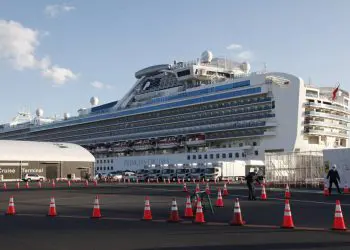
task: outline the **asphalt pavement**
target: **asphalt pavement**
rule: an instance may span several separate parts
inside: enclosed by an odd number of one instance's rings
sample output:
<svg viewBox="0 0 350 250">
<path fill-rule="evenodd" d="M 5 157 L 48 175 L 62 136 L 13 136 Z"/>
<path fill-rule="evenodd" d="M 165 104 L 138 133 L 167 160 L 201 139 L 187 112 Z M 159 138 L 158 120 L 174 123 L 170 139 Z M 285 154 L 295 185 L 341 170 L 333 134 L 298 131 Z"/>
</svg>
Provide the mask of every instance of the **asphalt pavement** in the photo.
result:
<svg viewBox="0 0 350 250">
<path fill-rule="evenodd" d="M 182 185 L 176 184 L 100 184 L 96 187 L 90 184 L 88 188 L 81 183 L 74 183 L 69 189 L 65 183 L 58 183 L 54 189 L 49 183 L 39 188 L 32 182 L 29 189 L 25 189 L 22 183 L 21 189 L 17 190 L 14 183 L 8 185 L 8 190 L 2 190 L 0 196 L 0 243 L 1 249 L 144 249 L 301 249 L 350 249 L 350 232 L 338 232 L 330 230 L 333 222 L 335 207 L 335 200 L 340 199 L 345 222 L 350 218 L 350 195 L 337 195 L 325 197 L 319 192 L 298 192 L 292 189 L 291 209 L 296 229 L 281 229 L 284 210 L 284 202 L 283 191 L 267 191 L 268 201 L 248 201 L 245 186 L 229 185 L 229 196 L 224 197 L 224 208 L 214 208 L 214 215 L 207 209 L 205 213 L 206 224 L 202 225 L 193 224 L 191 220 L 184 219 L 178 224 L 167 223 L 172 199 L 176 197 L 180 215 L 183 215 L 187 193 L 182 192 Z M 229 226 L 233 213 L 234 198 L 239 198 L 243 218 L 247 223 L 242 227 Z M 141 221 L 143 213 L 145 196 L 149 196 L 153 218 L 150 222 Z M 94 197 L 99 195 L 102 219 L 91 219 Z M 13 216 L 4 216 L 10 196 L 14 197 L 17 214 Z M 50 197 L 55 197 L 58 216 L 53 218 L 46 217 L 49 207 Z M 214 204 L 217 196 L 217 187 L 222 185 L 211 186 L 211 199 Z M 189 189 L 194 192 L 194 184 L 188 184 Z M 200 185 L 203 190 L 205 185 Z M 261 190 L 256 190 L 259 195 Z"/>
</svg>

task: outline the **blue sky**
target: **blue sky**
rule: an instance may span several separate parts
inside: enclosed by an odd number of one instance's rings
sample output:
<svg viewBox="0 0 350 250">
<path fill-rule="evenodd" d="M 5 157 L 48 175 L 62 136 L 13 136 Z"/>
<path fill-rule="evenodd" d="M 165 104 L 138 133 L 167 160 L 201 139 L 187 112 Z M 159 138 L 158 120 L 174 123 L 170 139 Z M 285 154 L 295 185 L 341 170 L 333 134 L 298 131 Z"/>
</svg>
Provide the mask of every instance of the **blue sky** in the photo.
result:
<svg viewBox="0 0 350 250">
<path fill-rule="evenodd" d="M 38 107 L 43 107 L 46 116 L 61 115 L 65 112 L 75 115 L 80 107 L 89 107 L 90 96 L 97 96 L 103 104 L 121 98 L 135 82 L 134 73 L 141 68 L 155 64 L 170 63 L 174 60 L 190 60 L 198 58 L 203 50 L 210 49 L 215 55 L 238 59 L 248 59 L 255 70 L 261 70 L 266 62 L 268 71 L 280 71 L 296 74 L 308 82 L 309 76 L 314 84 L 324 86 L 334 86 L 338 80 L 342 87 L 349 90 L 350 76 L 347 71 L 350 55 L 350 13 L 350 1 L 307 0 L 277 1 L 191 0 L 165 1 L 158 0 L 140 1 L 133 0 L 123 1 L 106 0 L 94 1 L 77 0 L 67 1 L 46 1 L 0 0 L 0 104 L 2 108 L 0 114 L 0 122 L 7 122 L 22 108 L 27 107 L 33 111 Z M 242 45 L 240 49 L 230 50 L 226 48 L 232 44 Z"/>
</svg>

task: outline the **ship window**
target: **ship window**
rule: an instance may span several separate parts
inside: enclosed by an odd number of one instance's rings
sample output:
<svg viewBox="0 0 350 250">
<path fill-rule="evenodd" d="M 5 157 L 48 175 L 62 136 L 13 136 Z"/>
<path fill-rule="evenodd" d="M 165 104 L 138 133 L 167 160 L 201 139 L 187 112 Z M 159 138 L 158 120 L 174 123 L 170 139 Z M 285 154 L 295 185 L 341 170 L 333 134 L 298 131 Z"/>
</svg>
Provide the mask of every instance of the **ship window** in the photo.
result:
<svg viewBox="0 0 350 250">
<path fill-rule="evenodd" d="M 258 151 L 253 152 L 256 154 L 254 155 L 258 155 Z"/>
<path fill-rule="evenodd" d="M 192 159 L 196 159 L 196 155 L 194 155 L 193 154 Z"/>
<path fill-rule="evenodd" d="M 253 142 L 253 146 L 257 146 L 257 142 Z"/>
<path fill-rule="evenodd" d="M 107 171 L 108 170 L 111 168 L 107 167 Z"/>
<path fill-rule="evenodd" d="M 104 163 L 106 163 L 106 160 L 104 160 Z"/>
<path fill-rule="evenodd" d="M 204 159 L 207 159 L 208 157 L 208 155 L 206 153 L 204 156 Z"/>
<path fill-rule="evenodd" d="M 231 153 L 229 153 L 229 158 L 232 158 L 233 154 Z"/>
<path fill-rule="evenodd" d="M 182 77 L 188 75 L 190 75 L 190 70 L 183 70 L 185 71 L 181 71 L 177 73 L 178 77 Z"/>
<path fill-rule="evenodd" d="M 190 155 L 188 155 L 187 158 L 187 160 L 190 160 Z"/>
<path fill-rule="evenodd" d="M 115 168 L 112 166 L 111 169 L 112 170 Z"/>
<path fill-rule="evenodd" d="M 243 143 L 239 143 L 239 147 L 243 147 Z"/>
<path fill-rule="evenodd" d="M 235 157 L 238 158 L 239 158 L 239 153 L 235 153 Z"/>
<path fill-rule="evenodd" d="M 213 159 L 214 158 L 212 153 L 211 155 L 210 153 L 210 159 Z"/>
<path fill-rule="evenodd" d="M 223 160 L 224 159 L 226 158 L 226 154 L 224 152 L 222 155 Z"/>
<path fill-rule="evenodd" d="M 219 159 L 220 158 L 220 154 L 216 154 L 216 158 Z"/>
<path fill-rule="evenodd" d="M 276 108 L 275 107 L 275 101 L 272 101 L 272 109 Z"/>
<path fill-rule="evenodd" d="M 107 160 L 107 163 L 109 163 L 109 160 Z"/>
<path fill-rule="evenodd" d="M 106 169 L 106 167 L 102 167 L 104 168 L 105 171 Z"/>
<path fill-rule="evenodd" d="M 198 159 L 202 159 L 202 155 L 198 155 Z"/>
</svg>

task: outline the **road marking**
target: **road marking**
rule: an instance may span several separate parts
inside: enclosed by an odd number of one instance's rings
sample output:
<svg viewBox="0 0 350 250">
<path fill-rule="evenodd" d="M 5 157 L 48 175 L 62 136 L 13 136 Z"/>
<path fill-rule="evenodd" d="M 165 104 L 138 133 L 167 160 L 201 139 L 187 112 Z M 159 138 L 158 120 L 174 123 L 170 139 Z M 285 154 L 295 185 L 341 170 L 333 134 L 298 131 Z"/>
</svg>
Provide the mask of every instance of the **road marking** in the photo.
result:
<svg viewBox="0 0 350 250">
<path fill-rule="evenodd" d="M 292 202 L 298 202 L 305 203 L 318 204 L 331 205 L 335 205 L 335 202 L 329 202 L 319 201 L 305 200 L 293 199 L 293 198 L 289 200 Z M 147 187 L 149 188 L 144 188 L 142 189 L 158 190 L 172 192 L 181 192 L 182 190 L 164 189 L 160 189 L 156 187 Z M 267 201 L 271 200 L 284 201 L 285 201 L 285 199 L 273 197 L 269 197 Z M 241 197 L 248 198 L 248 196 L 246 195 L 241 195 L 229 194 L 230 197 Z M 350 206 L 350 204 L 346 203 L 341 203 L 342 206 Z"/>
<path fill-rule="evenodd" d="M 296 227 L 293 229 L 284 229 L 279 226 L 273 225 L 271 225 L 247 224 L 241 227 L 245 228 L 243 227 L 253 228 L 257 228 L 278 229 L 288 231 L 321 231 L 328 232 L 332 231 L 337 232 L 350 233 L 350 230 L 342 231 L 335 231 L 330 229 L 324 228 L 302 227 Z M 142 221 L 142 219 L 132 218 L 107 217 L 102 217 L 97 219 L 100 220 L 123 221 L 132 222 L 137 222 Z M 92 218 L 88 216 L 68 215 L 58 215 L 56 216 L 57 218 L 80 219 L 90 219 Z M 220 222 L 208 222 L 204 223 L 204 225 L 213 226 L 225 226 L 230 227 L 232 226 L 228 223 Z M 23 213 L 19 214 L 14 215 L 16 216 L 35 217 L 39 217 L 43 218 L 47 217 L 46 215 L 38 214 L 28 214 Z M 167 223 L 167 220 L 163 219 L 155 219 L 153 220 L 145 222 L 147 223 Z M 177 224 L 189 224 L 198 225 L 189 220 L 182 220 Z M 48 217 L 53 219 L 54 217 Z M 1 216 L 7 216 L 5 215 L 0 215 Z M 231 227 L 235 227 L 237 226 L 233 226 Z"/>
<path fill-rule="evenodd" d="M 291 203 L 292 202 L 309 203 L 314 204 L 334 205 L 335 205 L 335 202 L 326 202 L 320 201 L 304 200 L 294 199 L 290 199 Z M 270 200 L 285 201 L 285 199 L 272 197 L 269 197 L 265 202 Z M 244 195 L 237 195 L 231 194 L 228 196 L 235 197 L 243 197 L 248 198 L 248 196 Z M 341 203 L 341 206 L 350 206 L 350 204 L 346 203 Z M 259 199 L 256 200 L 259 201 Z"/>
<path fill-rule="evenodd" d="M 136 187 L 142 190 L 156 190 L 170 192 L 182 192 L 182 189 L 176 189 L 158 188 L 161 186 L 171 185 L 173 187 L 179 184 L 156 184 L 159 186 L 148 187 L 146 186 L 150 184 L 137 184 L 133 186 L 126 186 L 129 184 L 125 184 L 125 185 L 123 183 L 113 186 L 101 186 L 102 188 L 117 187 L 127 188 L 128 187 Z M 314 204 L 328 205 L 332 205 L 336 204 L 334 202 L 306 200 L 294 199 L 292 197 L 291 202 L 296 202 Z M 26 200 L 21 200 L 16 203 L 20 204 L 24 204 L 31 201 L 37 201 L 37 202 L 49 200 L 49 199 L 44 198 L 36 199 L 31 199 L 33 198 Z M 58 198 L 57 200 L 68 200 L 80 198 L 87 198 L 81 196 L 81 193 L 77 194 L 77 196 L 69 197 Z M 269 197 L 268 200 L 277 201 L 284 201 L 285 199 L 273 197 Z M 231 197 L 242 197 L 247 198 L 248 196 L 247 195 L 233 194 L 228 195 Z M 103 194 L 100 196 L 121 195 L 125 195 L 122 193 L 117 193 L 113 194 Z M 350 204 L 348 203 L 343 203 L 340 205 L 345 206 L 350 206 Z M 71 190 L 67 188 L 68 189 L 58 189 L 58 191 L 60 191 Z M 0 204 L 6 203 L 9 201 L 0 201 Z M 46 189 L 32 189 L 33 191 L 36 190 L 40 190 L 44 191 Z M 239 190 L 244 190 L 244 189 L 240 187 Z M 76 189 L 79 190 L 85 190 L 82 188 L 80 189 Z M 164 203 L 162 202 L 155 202 L 158 203 Z M 27 189 L 23 189 L 23 190 L 27 191 Z M 55 189 L 51 189 L 49 190 L 53 190 Z M 91 194 L 92 196 L 95 194 Z"/>
</svg>

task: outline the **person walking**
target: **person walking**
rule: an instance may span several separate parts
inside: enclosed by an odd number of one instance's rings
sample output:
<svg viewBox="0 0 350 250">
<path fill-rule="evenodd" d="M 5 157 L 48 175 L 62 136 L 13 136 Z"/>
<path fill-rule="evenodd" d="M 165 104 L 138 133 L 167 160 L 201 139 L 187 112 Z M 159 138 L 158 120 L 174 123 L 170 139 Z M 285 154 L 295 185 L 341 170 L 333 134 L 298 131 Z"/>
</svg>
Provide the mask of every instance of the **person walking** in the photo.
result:
<svg viewBox="0 0 350 250">
<path fill-rule="evenodd" d="M 256 181 L 259 185 L 260 183 L 257 173 L 258 173 L 258 169 L 256 168 L 255 167 L 254 172 L 249 172 L 245 179 L 247 183 L 249 193 L 248 200 L 256 200 L 255 191 L 254 181 L 255 183 Z"/>
<path fill-rule="evenodd" d="M 327 179 L 329 179 L 329 188 L 328 186 L 329 191 L 329 195 L 331 195 L 331 192 L 333 183 L 334 183 L 337 189 L 339 194 L 341 194 L 341 191 L 339 187 L 338 182 L 340 183 L 340 177 L 338 172 L 336 168 L 336 167 L 335 163 L 329 171 L 327 175 Z"/>
</svg>

